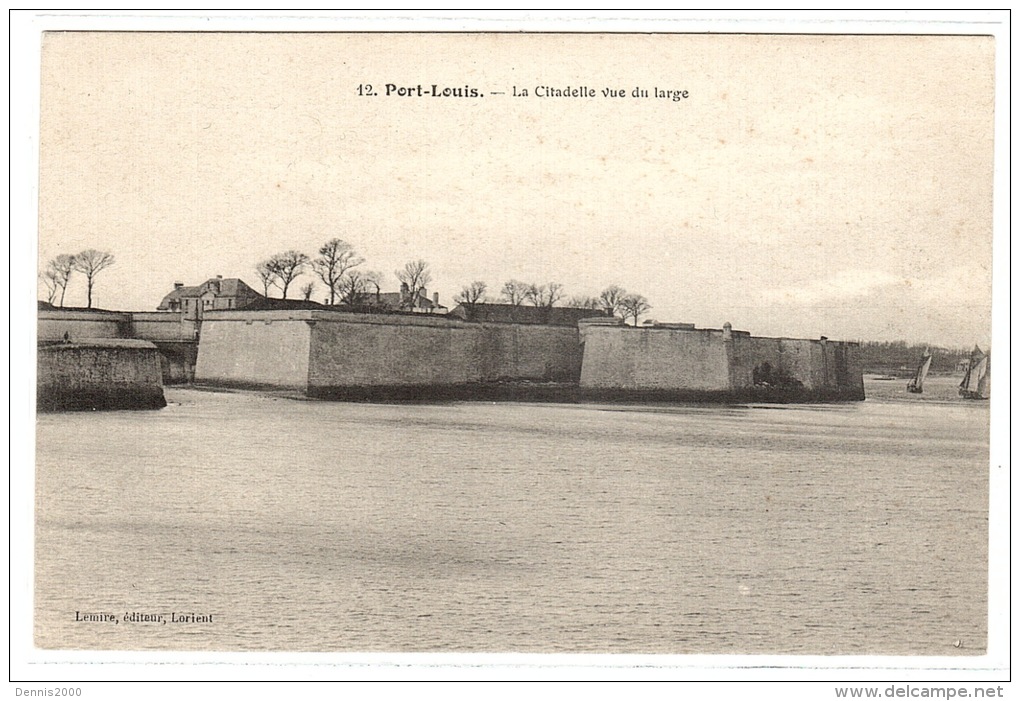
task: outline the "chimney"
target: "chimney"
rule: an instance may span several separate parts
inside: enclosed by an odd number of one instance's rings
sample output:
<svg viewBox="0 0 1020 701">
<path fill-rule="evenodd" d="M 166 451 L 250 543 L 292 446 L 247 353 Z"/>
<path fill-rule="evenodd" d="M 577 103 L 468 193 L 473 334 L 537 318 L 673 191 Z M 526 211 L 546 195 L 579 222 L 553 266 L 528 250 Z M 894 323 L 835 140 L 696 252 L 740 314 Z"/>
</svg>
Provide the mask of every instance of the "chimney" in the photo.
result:
<svg viewBox="0 0 1020 701">
<path fill-rule="evenodd" d="M 436 307 L 440 306 L 439 301 L 439 293 L 435 292 L 433 296 L 433 302 Z"/>
<path fill-rule="evenodd" d="M 174 282 L 174 289 L 177 290 L 181 289 L 184 285 L 183 282 Z"/>
<path fill-rule="evenodd" d="M 216 275 L 216 278 L 219 279 L 223 279 L 223 276 L 221 275 Z"/>
</svg>

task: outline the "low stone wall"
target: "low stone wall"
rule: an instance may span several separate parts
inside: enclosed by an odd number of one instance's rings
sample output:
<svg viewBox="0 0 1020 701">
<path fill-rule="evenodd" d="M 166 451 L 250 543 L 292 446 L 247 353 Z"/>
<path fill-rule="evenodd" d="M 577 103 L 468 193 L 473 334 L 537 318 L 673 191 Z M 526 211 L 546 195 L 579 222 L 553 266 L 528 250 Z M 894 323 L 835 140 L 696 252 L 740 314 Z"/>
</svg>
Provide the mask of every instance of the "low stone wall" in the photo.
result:
<svg viewBox="0 0 1020 701">
<path fill-rule="evenodd" d="M 186 319 L 178 312 L 128 312 L 130 319 L 130 337 L 155 342 L 159 341 L 196 342 L 198 333 L 196 321 Z"/>
<path fill-rule="evenodd" d="M 158 409 L 166 406 L 163 390 L 159 350 L 149 342 L 126 339 L 97 339 L 72 343 L 58 343 L 38 346 L 37 355 L 37 408 L 41 411 L 135 409 Z"/>
<path fill-rule="evenodd" d="M 106 339 L 135 339 L 153 342 L 161 353 L 160 365 L 163 371 L 163 384 L 176 384 L 189 382 L 193 379 L 197 348 L 197 326 L 195 321 L 185 320 L 179 312 L 118 312 L 78 309 L 57 308 L 38 311 L 37 335 L 39 343 L 67 342 L 74 343 Z"/>
<path fill-rule="evenodd" d="M 39 343 L 62 341 L 66 338 L 72 342 L 100 339 L 130 338 L 131 314 L 123 312 L 113 312 L 58 309 L 56 310 L 42 310 L 38 311 L 37 335 Z"/>
</svg>

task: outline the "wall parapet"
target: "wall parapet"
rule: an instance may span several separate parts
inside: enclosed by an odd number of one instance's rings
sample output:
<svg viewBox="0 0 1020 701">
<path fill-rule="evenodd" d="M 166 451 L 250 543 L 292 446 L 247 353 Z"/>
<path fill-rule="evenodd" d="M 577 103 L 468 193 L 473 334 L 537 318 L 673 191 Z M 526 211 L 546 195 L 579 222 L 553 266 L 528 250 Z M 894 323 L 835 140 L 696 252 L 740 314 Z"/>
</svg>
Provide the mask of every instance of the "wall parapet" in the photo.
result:
<svg viewBox="0 0 1020 701">
<path fill-rule="evenodd" d="M 204 316 L 204 321 L 253 323 L 257 321 L 262 323 L 275 321 L 338 322 L 346 323 L 409 327 L 458 328 L 475 328 L 487 322 L 472 322 L 440 315 L 414 314 L 381 314 L 326 310 L 243 310 L 232 310 L 209 311 Z"/>
</svg>

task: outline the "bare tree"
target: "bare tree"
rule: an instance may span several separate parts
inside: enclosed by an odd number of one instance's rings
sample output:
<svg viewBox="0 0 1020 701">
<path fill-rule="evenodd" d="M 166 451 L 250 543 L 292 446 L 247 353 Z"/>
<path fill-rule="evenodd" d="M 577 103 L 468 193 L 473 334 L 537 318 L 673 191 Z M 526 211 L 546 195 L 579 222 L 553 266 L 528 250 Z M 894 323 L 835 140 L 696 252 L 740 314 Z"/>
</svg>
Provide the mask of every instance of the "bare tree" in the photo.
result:
<svg viewBox="0 0 1020 701">
<path fill-rule="evenodd" d="M 453 300 L 458 303 L 475 304 L 484 303 L 487 289 L 487 283 L 480 281 L 476 281 L 467 286 L 463 287 L 460 293 Z"/>
<path fill-rule="evenodd" d="M 406 263 L 403 269 L 395 272 L 396 276 L 401 283 L 407 286 L 408 298 L 401 303 L 406 308 L 413 311 L 418 305 L 419 297 L 426 289 L 432 280 L 429 264 L 421 259 Z"/>
<path fill-rule="evenodd" d="M 288 289 L 293 281 L 302 274 L 311 261 L 308 256 L 295 250 L 290 250 L 273 256 L 267 262 L 276 275 L 276 283 L 280 286 L 283 298 L 287 299 Z"/>
<path fill-rule="evenodd" d="M 635 294 L 627 294 L 620 301 L 621 314 L 625 322 L 629 318 L 633 318 L 633 325 L 637 327 L 639 317 L 651 309 L 651 306 L 648 301 L 644 296 Z"/>
<path fill-rule="evenodd" d="M 276 285 L 278 274 L 274 263 L 271 258 L 257 264 L 256 269 L 258 276 L 263 285 L 264 290 L 263 295 L 268 298 L 270 287 Z"/>
<path fill-rule="evenodd" d="M 337 297 L 340 303 L 346 305 L 359 305 L 365 303 L 370 283 L 367 279 L 367 274 L 355 270 L 351 270 L 344 275 L 337 283 Z"/>
<path fill-rule="evenodd" d="M 333 238 L 325 243 L 318 251 L 319 256 L 311 261 L 312 269 L 325 285 L 329 291 L 329 305 L 334 304 L 339 292 L 338 286 L 345 273 L 349 270 L 363 263 L 364 259 L 357 254 L 351 245 L 339 238 Z"/>
<path fill-rule="evenodd" d="M 551 307 L 561 302 L 565 294 L 562 283 L 551 282 L 546 285 L 546 306 Z"/>
<path fill-rule="evenodd" d="M 528 286 L 526 293 L 526 297 L 535 307 L 552 307 L 562 298 L 563 294 L 562 290 L 563 286 L 558 283 L 549 283 L 546 285 L 539 285 L 533 284 Z"/>
<path fill-rule="evenodd" d="M 85 275 L 87 284 L 87 307 L 92 308 L 92 295 L 95 279 L 99 272 L 113 265 L 116 261 L 112 253 L 91 249 L 87 249 L 73 257 L 73 269 Z"/>
<path fill-rule="evenodd" d="M 38 275 L 43 282 L 47 293 L 47 302 L 52 305 L 55 300 L 60 287 L 56 272 L 50 268 L 48 268 Z"/>
<path fill-rule="evenodd" d="M 316 287 L 316 283 L 314 281 L 310 281 L 301 287 L 300 290 L 302 294 L 305 301 L 310 301 L 311 297 L 314 292 Z"/>
<path fill-rule="evenodd" d="M 504 301 L 515 306 L 520 306 L 527 298 L 530 285 L 518 280 L 508 280 L 503 286 L 501 293 Z"/>
<path fill-rule="evenodd" d="M 383 273 L 376 271 L 368 271 L 362 274 L 365 285 L 366 294 L 373 293 L 377 301 L 381 292 L 381 287 L 384 277 Z M 374 293 L 370 291 L 374 289 Z"/>
<path fill-rule="evenodd" d="M 71 276 L 75 270 L 75 258 L 73 255 L 61 254 L 51 260 L 48 264 L 45 274 L 47 278 L 51 278 L 59 290 L 59 305 L 63 306 L 65 293 Z"/>
<path fill-rule="evenodd" d="M 600 299 L 589 295 L 575 295 L 568 299 L 567 304 L 568 307 L 592 310 L 604 310 L 604 305 Z"/>
<path fill-rule="evenodd" d="M 623 298 L 627 296 L 627 292 L 621 287 L 617 285 L 611 285 L 603 290 L 599 298 L 602 303 L 604 309 L 612 311 L 613 315 L 622 313 L 623 309 L 621 305 Z"/>
</svg>

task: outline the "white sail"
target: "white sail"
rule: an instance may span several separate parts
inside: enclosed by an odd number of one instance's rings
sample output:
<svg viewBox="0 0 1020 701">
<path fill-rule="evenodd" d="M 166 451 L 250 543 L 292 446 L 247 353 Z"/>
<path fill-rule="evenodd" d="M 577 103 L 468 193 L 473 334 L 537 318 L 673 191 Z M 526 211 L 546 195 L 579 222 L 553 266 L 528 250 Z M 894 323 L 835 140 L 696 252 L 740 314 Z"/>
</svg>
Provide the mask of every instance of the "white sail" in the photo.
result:
<svg viewBox="0 0 1020 701">
<path fill-rule="evenodd" d="M 915 393 L 923 393 L 923 385 L 931 365 L 932 359 L 931 352 L 925 351 L 914 377 L 910 381 L 907 386 L 908 391 Z"/>
<path fill-rule="evenodd" d="M 989 371 L 990 367 L 989 356 L 982 352 L 976 345 L 972 352 L 969 364 L 964 377 L 959 387 L 959 394 L 963 397 L 973 399 L 986 399 L 989 395 Z"/>
</svg>

